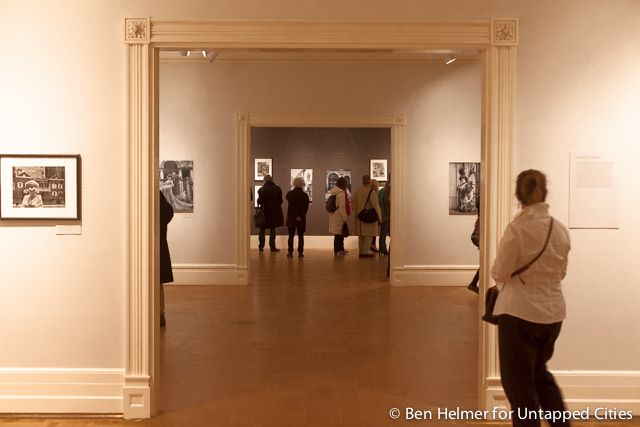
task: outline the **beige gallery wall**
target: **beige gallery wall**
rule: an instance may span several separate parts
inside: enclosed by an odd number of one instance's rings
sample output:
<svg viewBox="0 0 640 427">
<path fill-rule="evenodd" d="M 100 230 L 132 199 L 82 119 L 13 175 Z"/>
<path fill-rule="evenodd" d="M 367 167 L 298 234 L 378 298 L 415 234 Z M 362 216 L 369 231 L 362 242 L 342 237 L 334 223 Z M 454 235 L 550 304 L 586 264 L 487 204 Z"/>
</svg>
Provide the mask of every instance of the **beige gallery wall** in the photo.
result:
<svg viewBox="0 0 640 427">
<path fill-rule="evenodd" d="M 486 19 L 492 17 L 519 17 L 521 30 L 518 64 L 514 171 L 534 166 L 549 173 L 552 213 L 565 223 L 568 217 L 568 151 L 574 149 L 614 149 L 620 151 L 620 230 L 572 230 L 573 247 L 566 285 L 568 316 L 552 367 L 569 370 L 640 370 L 640 333 L 635 327 L 640 299 L 640 270 L 635 268 L 640 230 L 636 217 L 640 203 L 634 169 L 639 162 L 640 60 L 639 2 L 632 0 L 516 0 L 453 0 L 448 2 L 411 0 L 302 2 L 298 1 L 238 1 L 102 0 L 87 1 L 0 0 L 0 153 L 80 153 L 83 159 L 83 234 L 79 236 L 55 236 L 51 224 L 22 224 L 0 221 L 0 334 L 3 338 L 1 367 L 124 367 L 124 319 L 126 267 L 126 60 L 123 39 L 123 17 L 137 16 L 200 18 L 205 17 L 371 18 L 390 19 Z"/>
</svg>

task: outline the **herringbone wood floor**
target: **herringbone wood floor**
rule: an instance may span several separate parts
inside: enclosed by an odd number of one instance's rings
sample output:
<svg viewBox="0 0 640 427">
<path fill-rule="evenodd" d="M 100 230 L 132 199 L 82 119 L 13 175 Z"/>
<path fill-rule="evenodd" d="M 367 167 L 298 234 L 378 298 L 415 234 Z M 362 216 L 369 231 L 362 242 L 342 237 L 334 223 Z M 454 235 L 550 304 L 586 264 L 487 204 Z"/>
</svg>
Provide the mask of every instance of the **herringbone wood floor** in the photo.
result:
<svg viewBox="0 0 640 427">
<path fill-rule="evenodd" d="M 161 367 L 161 413 L 153 419 L 139 422 L 108 419 L 34 419 L 0 421 L 3 425 L 65 427 L 106 425 L 119 426 L 380 426 L 497 425 L 491 422 L 395 421 L 389 418 L 389 409 L 411 407 L 436 412 L 438 407 L 474 409 L 477 402 L 477 296 L 462 288 L 389 288 L 385 277 L 386 259 L 359 259 L 352 253 L 344 258 L 334 258 L 330 251 L 307 251 L 305 259 L 285 258 L 285 251 L 276 254 L 252 252 L 252 284 L 247 287 L 215 286 L 170 286 L 166 289 L 168 326 L 162 334 Z M 573 423 L 577 426 L 639 426 L 640 422 L 630 423 Z"/>
</svg>

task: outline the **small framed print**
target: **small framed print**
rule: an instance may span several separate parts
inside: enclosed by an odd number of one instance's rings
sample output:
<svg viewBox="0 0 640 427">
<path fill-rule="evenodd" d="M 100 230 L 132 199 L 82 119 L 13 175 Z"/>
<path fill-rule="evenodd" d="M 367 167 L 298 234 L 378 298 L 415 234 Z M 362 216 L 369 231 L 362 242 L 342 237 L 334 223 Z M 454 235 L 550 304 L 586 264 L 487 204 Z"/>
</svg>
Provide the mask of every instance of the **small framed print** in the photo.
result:
<svg viewBox="0 0 640 427">
<path fill-rule="evenodd" d="M 254 185 L 254 199 L 253 197 L 254 203 L 254 207 L 257 208 L 258 206 L 259 191 L 262 186 L 263 185 Z"/>
<path fill-rule="evenodd" d="M 370 159 L 370 177 L 379 181 L 388 181 L 388 163 L 387 159 Z"/>
<path fill-rule="evenodd" d="M 254 176 L 255 181 L 264 181 L 264 176 L 268 175 L 272 175 L 272 163 L 273 163 L 272 159 L 261 159 L 255 158 L 255 169 L 254 167 L 255 174 L 255 178 Z"/>
<path fill-rule="evenodd" d="M 81 171 L 79 155 L 0 155 L 0 219 L 66 219 L 71 220 L 80 219 L 81 209 Z"/>
</svg>

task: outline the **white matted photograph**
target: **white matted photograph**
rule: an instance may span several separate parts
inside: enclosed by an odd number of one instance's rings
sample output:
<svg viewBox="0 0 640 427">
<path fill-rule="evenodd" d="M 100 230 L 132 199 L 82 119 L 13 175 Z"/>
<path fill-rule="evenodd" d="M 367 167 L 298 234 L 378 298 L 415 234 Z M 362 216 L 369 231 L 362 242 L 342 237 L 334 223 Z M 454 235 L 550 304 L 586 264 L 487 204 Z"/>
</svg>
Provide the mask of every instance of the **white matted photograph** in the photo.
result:
<svg viewBox="0 0 640 427">
<path fill-rule="evenodd" d="M 310 203 L 312 200 L 312 195 L 313 173 L 313 169 L 291 169 L 291 175 L 290 173 L 291 182 L 290 180 L 291 187 L 289 188 L 293 189 L 293 181 L 297 178 L 301 178 L 304 182 L 303 191 L 308 195 Z"/>
<path fill-rule="evenodd" d="M 5 219 L 80 219 L 81 207 L 80 196 L 81 192 L 80 155 L 1 155 L 0 160 L 0 218 Z"/>
<path fill-rule="evenodd" d="M 254 170 L 255 174 L 254 179 L 256 181 L 264 181 L 264 176 L 268 175 L 272 175 L 273 159 L 261 159 L 255 158 L 255 165 Z"/>
<path fill-rule="evenodd" d="M 192 160 L 167 160 L 160 163 L 160 178 L 159 187 L 166 199 L 172 206 L 176 213 L 194 213 L 194 178 L 193 169 L 194 165 Z"/>
<path fill-rule="evenodd" d="M 388 163 L 387 159 L 370 159 L 370 177 L 379 181 L 388 181 Z"/>
<path fill-rule="evenodd" d="M 330 192 L 337 182 L 338 178 L 343 177 L 347 180 L 347 189 L 350 194 L 351 192 L 351 178 L 352 172 L 351 170 L 337 169 L 331 169 L 326 171 L 326 183 L 325 202 L 330 196 Z"/>
<path fill-rule="evenodd" d="M 470 162 L 451 162 L 449 165 L 449 215 L 478 215 L 480 191 L 480 163 Z"/>
<path fill-rule="evenodd" d="M 254 207 L 258 208 L 258 199 L 259 195 L 258 193 L 262 185 L 254 185 Z"/>
</svg>

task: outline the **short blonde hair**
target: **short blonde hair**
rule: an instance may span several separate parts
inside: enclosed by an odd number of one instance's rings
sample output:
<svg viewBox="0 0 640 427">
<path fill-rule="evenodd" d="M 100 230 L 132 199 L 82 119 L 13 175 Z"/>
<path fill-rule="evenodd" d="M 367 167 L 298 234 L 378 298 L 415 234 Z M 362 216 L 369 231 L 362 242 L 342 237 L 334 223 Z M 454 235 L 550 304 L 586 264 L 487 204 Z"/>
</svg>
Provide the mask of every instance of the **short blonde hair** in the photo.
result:
<svg viewBox="0 0 640 427">
<path fill-rule="evenodd" d="M 303 188 L 305 185 L 305 183 L 303 179 L 299 177 L 296 177 L 293 181 L 293 186 L 299 188 Z"/>
</svg>

